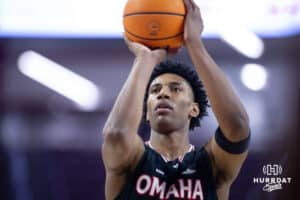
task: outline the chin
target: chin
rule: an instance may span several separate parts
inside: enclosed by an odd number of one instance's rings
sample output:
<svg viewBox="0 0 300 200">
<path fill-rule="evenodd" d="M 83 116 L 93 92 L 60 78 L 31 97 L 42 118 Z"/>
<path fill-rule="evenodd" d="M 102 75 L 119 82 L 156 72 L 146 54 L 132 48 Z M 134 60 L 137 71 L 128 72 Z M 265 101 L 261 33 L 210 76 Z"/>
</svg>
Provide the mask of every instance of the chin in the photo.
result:
<svg viewBox="0 0 300 200">
<path fill-rule="evenodd" d="M 163 134 L 167 134 L 174 131 L 175 129 L 176 131 L 176 127 L 174 126 L 175 125 L 167 121 L 159 121 L 161 122 L 157 122 L 154 126 L 150 127 L 152 128 L 157 132 Z"/>
</svg>

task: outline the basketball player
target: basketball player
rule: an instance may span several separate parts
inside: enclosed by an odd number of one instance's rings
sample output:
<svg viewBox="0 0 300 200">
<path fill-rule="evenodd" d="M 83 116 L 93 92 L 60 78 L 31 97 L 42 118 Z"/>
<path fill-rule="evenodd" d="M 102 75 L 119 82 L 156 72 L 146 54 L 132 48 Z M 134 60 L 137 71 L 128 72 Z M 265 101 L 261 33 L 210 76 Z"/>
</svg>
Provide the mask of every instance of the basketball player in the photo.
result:
<svg viewBox="0 0 300 200">
<path fill-rule="evenodd" d="M 195 68 L 187 67 L 181 64 L 169 62 L 162 62 L 165 58 L 167 53 L 164 49 L 151 50 L 142 45 L 125 40 L 130 50 L 136 57 L 130 73 L 115 103 L 103 129 L 104 141 L 102 148 L 102 154 L 106 170 L 106 200 L 130 200 L 173 199 L 225 200 L 229 198 L 230 186 L 237 176 L 246 157 L 250 137 L 249 120 L 246 111 L 223 73 L 208 54 L 199 36 L 202 32 L 203 25 L 199 9 L 192 0 L 185 0 L 187 11 L 184 33 L 184 42 Z M 207 102 L 207 96 L 219 125 L 212 137 L 204 147 L 196 148 L 190 144 L 188 135 L 190 129 L 200 125 L 199 120 L 206 114 Z M 150 140 L 144 143 L 137 133 L 140 122 L 143 118 L 149 123 L 151 128 Z M 202 84 L 198 78 L 198 75 L 202 80 Z"/>
</svg>

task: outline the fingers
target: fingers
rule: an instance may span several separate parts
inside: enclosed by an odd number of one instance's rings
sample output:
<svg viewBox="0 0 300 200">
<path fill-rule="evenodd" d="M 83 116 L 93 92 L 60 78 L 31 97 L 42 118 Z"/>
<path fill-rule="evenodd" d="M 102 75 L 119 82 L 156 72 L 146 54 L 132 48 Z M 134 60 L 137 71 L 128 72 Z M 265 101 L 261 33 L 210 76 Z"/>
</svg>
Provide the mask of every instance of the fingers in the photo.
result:
<svg viewBox="0 0 300 200">
<path fill-rule="evenodd" d="M 194 0 L 190 0 L 190 1 L 192 5 L 193 9 L 197 9 L 198 7 L 196 3 L 195 4 Z"/>
<path fill-rule="evenodd" d="M 189 27 L 185 26 L 184 27 L 183 40 L 186 41 L 188 37 L 188 28 Z"/>
<path fill-rule="evenodd" d="M 124 41 L 125 42 L 128 47 L 130 43 L 130 41 L 125 34 L 126 33 L 123 33 L 123 37 Z"/>
<path fill-rule="evenodd" d="M 133 43 L 136 43 L 132 41 L 124 34 L 126 33 L 123 33 L 123 37 L 125 42 L 127 45 L 128 46 L 129 46 Z"/>
<path fill-rule="evenodd" d="M 165 57 L 167 54 L 167 50 L 163 49 L 158 49 L 157 51 L 163 56 L 161 57 Z"/>
<path fill-rule="evenodd" d="M 190 11 L 199 9 L 199 8 L 195 2 L 193 1 L 195 0 L 184 0 L 185 5 L 187 10 Z"/>
<path fill-rule="evenodd" d="M 158 62 L 162 62 L 167 56 L 167 51 L 164 49 L 157 49 L 153 51 L 152 51 L 156 56 Z"/>
<path fill-rule="evenodd" d="M 123 37 L 125 42 L 127 43 L 128 41 L 128 39 L 126 35 L 124 34 L 126 33 L 123 33 Z"/>
<path fill-rule="evenodd" d="M 132 45 L 131 46 L 131 41 L 127 38 L 125 34 L 123 32 L 123 35 L 124 41 L 130 51 L 133 52 Z"/>
<path fill-rule="evenodd" d="M 190 0 L 184 0 L 185 5 L 187 10 L 193 10 L 193 6 Z"/>
<path fill-rule="evenodd" d="M 131 51 L 134 51 L 134 48 L 137 48 L 139 46 L 143 46 L 140 44 L 132 41 L 124 34 L 123 33 L 124 40 L 126 44 Z"/>
<path fill-rule="evenodd" d="M 158 49 L 152 50 L 148 47 L 143 44 L 137 42 L 131 41 L 123 32 L 123 38 L 125 43 L 130 51 L 136 55 L 140 54 L 139 53 L 144 51 L 149 52 L 154 51 L 162 56 L 167 54 L 167 51 L 164 49 Z"/>
</svg>

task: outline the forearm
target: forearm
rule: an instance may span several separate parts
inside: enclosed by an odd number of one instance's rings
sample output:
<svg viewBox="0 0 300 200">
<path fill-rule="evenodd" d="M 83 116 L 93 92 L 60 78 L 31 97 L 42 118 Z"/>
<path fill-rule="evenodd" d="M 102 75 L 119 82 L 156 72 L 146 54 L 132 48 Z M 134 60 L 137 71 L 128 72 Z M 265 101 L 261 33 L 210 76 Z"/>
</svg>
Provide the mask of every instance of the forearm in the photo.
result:
<svg viewBox="0 0 300 200">
<path fill-rule="evenodd" d="M 118 96 L 110 114 L 106 123 L 104 127 L 104 133 L 109 131 L 116 132 L 124 132 L 129 135 L 130 134 L 136 134 L 138 129 L 139 124 L 142 116 L 143 108 L 143 103 L 146 87 L 152 71 L 156 64 L 155 60 L 148 56 L 138 56 L 135 60 L 131 71 L 125 83 Z"/>
<path fill-rule="evenodd" d="M 239 140 L 245 138 L 248 134 L 249 130 L 248 125 L 249 121 L 248 116 L 239 98 L 235 93 L 230 83 L 222 71 L 213 60 L 208 53 L 205 48 L 201 40 L 197 40 L 187 44 L 186 46 L 197 72 L 201 78 L 206 91 L 214 113 L 216 117 L 221 128 L 229 139 L 235 140 Z"/>
</svg>

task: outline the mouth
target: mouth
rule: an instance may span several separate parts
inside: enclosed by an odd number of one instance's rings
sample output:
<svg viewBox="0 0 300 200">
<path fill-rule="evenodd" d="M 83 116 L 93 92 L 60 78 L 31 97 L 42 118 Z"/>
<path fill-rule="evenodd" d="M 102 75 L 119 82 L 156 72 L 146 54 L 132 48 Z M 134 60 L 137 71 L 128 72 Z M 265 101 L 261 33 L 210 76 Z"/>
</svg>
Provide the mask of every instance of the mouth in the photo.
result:
<svg viewBox="0 0 300 200">
<path fill-rule="evenodd" d="M 160 104 L 159 102 L 155 108 L 155 111 L 160 114 L 172 111 L 173 109 L 173 108 L 169 103 L 165 102 L 161 102 Z"/>
</svg>

